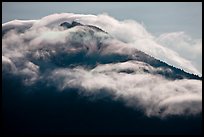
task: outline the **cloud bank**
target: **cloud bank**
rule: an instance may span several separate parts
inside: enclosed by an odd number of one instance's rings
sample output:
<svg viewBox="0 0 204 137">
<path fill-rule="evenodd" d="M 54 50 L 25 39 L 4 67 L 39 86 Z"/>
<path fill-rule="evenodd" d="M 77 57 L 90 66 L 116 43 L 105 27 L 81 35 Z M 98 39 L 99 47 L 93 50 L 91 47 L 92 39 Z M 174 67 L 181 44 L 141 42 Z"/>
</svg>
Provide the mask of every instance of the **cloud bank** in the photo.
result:
<svg viewBox="0 0 204 137">
<path fill-rule="evenodd" d="M 122 100 L 126 106 L 143 111 L 148 116 L 159 116 L 164 117 L 170 115 L 190 115 L 202 112 L 202 81 L 190 79 L 175 79 L 177 80 L 167 79 L 163 74 L 175 75 L 169 67 L 155 67 L 145 62 L 134 60 L 134 56 L 140 55 L 145 57 L 145 54 L 139 52 L 138 49 L 154 57 L 193 73 L 200 74 L 198 70 L 194 67 L 190 61 L 183 57 L 167 45 L 173 46 L 175 42 L 168 44 L 172 40 L 174 35 L 167 34 L 161 35 L 158 39 L 152 35 L 140 24 L 131 20 L 119 21 L 107 15 L 84 15 L 69 13 L 64 13 L 60 14 L 55 14 L 47 16 L 39 20 L 25 21 L 16 20 L 8 23 L 2 24 L 2 69 L 3 77 L 9 75 L 21 77 L 25 86 L 31 86 L 38 81 L 45 81 L 49 84 L 53 84 L 61 91 L 71 88 L 76 88 L 80 90 L 80 94 L 92 96 L 97 95 L 102 91 L 108 93 L 115 101 Z M 97 26 L 109 33 L 105 33 L 91 26 L 77 26 L 67 29 L 60 26 L 64 21 L 68 22 L 77 21 L 83 24 Z M 196 50 L 191 53 L 202 55 L 199 50 L 202 42 L 189 39 L 189 41 L 195 43 Z M 190 44 L 186 42 L 181 46 L 187 45 L 188 49 L 183 52 L 189 52 Z"/>
<path fill-rule="evenodd" d="M 106 89 L 108 93 L 112 95 L 114 100 L 120 99 L 124 101 L 126 105 L 144 111 L 147 116 L 161 116 L 163 117 L 169 115 L 181 115 L 196 114 L 201 112 L 202 108 L 202 82 L 197 80 L 177 80 L 173 81 L 167 80 L 159 76 L 148 74 L 144 72 L 144 68 L 153 71 L 159 71 L 147 65 L 140 62 L 126 62 L 124 63 L 111 64 L 105 65 L 101 65 L 91 70 L 87 70 L 83 68 L 67 69 L 58 69 L 52 72 L 49 78 L 58 86 L 59 90 L 62 90 L 68 88 L 81 88 L 81 91 L 87 91 L 82 94 L 89 95 L 96 94 L 102 89 Z M 132 70 L 130 74 L 123 70 Z M 140 68 L 138 70 L 138 63 Z"/>
</svg>

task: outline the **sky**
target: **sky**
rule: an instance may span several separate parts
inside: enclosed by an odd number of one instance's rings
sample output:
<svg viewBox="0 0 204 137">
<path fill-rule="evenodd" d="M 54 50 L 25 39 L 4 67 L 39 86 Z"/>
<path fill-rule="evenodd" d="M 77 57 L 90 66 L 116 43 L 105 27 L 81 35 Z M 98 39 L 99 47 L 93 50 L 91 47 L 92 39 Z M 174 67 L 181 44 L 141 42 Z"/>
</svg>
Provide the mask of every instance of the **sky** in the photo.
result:
<svg viewBox="0 0 204 137">
<path fill-rule="evenodd" d="M 146 29 L 155 35 L 159 35 L 165 32 L 185 31 L 186 33 L 190 35 L 194 38 L 202 38 L 202 3 L 200 2 L 139 2 L 80 2 L 46 2 L 3 2 L 2 7 L 2 23 L 4 23 L 16 19 L 39 19 L 50 14 L 57 13 L 61 13 L 66 12 L 84 14 L 96 14 L 107 13 L 118 20 L 132 19 L 145 25 Z"/>
</svg>

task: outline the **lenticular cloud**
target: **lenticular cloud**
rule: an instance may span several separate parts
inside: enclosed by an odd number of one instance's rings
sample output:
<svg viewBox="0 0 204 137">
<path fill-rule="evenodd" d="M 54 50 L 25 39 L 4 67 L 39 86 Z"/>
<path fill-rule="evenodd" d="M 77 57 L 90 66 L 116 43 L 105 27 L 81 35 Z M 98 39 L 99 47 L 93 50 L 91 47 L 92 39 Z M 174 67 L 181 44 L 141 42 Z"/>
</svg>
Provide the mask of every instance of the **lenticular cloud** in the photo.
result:
<svg viewBox="0 0 204 137">
<path fill-rule="evenodd" d="M 71 88 L 75 88 L 79 90 L 81 95 L 96 95 L 100 96 L 99 91 L 108 92 L 113 101 L 122 100 L 126 106 L 134 109 L 138 109 L 142 111 L 148 116 L 158 116 L 198 114 L 202 112 L 202 81 L 197 76 L 189 74 L 166 64 L 169 64 L 183 69 L 188 72 L 196 74 L 201 74 L 192 64 L 191 62 L 183 57 L 172 49 L 162 45 L 169 35 L 164 35 L 156 38 L 152 35 L 140 24 L 131 20 L 119 21 L 107 15 L 84 15 L 68 13 L 56 14 L 47 16 L 39 20 L 31 20 L 27 21 L 15 20 L 2 25 L 2 68 L 3 78 L 12 77 L 17 77 L 22 81 L 24 86 L 28 86 L 32 87 L 36 82 L 45 81 L 45 83 L 54 85 L 60 92 Z"/>
</svg>

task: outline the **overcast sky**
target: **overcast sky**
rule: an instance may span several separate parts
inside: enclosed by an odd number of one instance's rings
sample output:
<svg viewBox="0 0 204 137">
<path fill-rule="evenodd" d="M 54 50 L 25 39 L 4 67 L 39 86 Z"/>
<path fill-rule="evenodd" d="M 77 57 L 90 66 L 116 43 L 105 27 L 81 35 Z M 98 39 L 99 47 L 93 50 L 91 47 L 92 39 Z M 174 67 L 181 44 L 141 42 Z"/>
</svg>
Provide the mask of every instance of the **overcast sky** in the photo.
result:
<svg viewBox="0 0 204 137">
<path fill-rule="evenodd" d="M 184 31 L 188 34 L 195 38 L 202 38 L 202 2 L 163 2 L 165 3 L 159 2 L 101 2 L 58 2 L 60 3 L 55 2 L 51 3 L 52 2 L 17 2 L 9 3 L 3 2 L 2 7 L 2 23 L 10 21 L 14 19 L 38 19 L 53 13 L 60 13 L 67 12 L 85 14 L 96 14 L 107 13 L 112 16 L 119 20 L 132 19 L 144 24 L 147 30 L 156 35 L 162 34 L 163 33 L 179 31 Z"/>
</svg>

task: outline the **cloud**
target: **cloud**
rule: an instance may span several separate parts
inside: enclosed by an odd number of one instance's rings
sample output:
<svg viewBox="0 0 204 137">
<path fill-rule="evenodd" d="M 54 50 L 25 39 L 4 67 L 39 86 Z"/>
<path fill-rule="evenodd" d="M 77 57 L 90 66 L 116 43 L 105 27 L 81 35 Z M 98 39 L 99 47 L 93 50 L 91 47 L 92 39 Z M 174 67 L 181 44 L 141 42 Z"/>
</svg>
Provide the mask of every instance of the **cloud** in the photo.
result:
<svg viewBox="0 0 204 137">
<path fill-rule="evenodd" d="M 199 71 L 202 75 L 202 65 L 199 64 L 202 64 L 202 39 L 194 39 L 188 35 L 184 32 L 173 32 L 171 33 L 167 33 L 160 35 L 157 39 L 158 43 L 160 43 L 164 46 L 173 50 L 174 50 L 179 53 L 182 57 L 187 59 L 190 60 L 195 67 L 198 68 Z"/>
<path fill-rule="evenodd" d="M 178 53 L 166 46 L 165 42 L 174 37 L 164 35 L 157 38 L 153 36 L 140 24 L 131 20 L 119 21 L 107 15 L 85 15 L 69 13 L 64 13 L 60 14 L 55 14 L 47 16 L 39 20 L 25 21 L 13 21 L 2 25 L 2 60 L 2 72 L 4 77 L 8 75 L 20 77 L 25 86 L 32 86 L 39 81 L 43 81 L 48 84 L 52 84 L 61 91 L 71 88 L 75 88 L 79 89 L 82 95 L 98 95 L 99 91 L 107 92 L 115 100 L 123 100 L 124 104 L 134 109 L 140 109 L 148 116 L 159 116 L 195 114 L 202 112 L 202 81 L 186 79 L 178 80 L 167 79 L 169 75 L 174 75 L 173 69 L 166 67 L 154 67 L 146 62 L 141 62 L 146 58 L 150 59 L 147 55 L 137 50 L 138 49 L 178 67 L 184 68 L 194 73 L 199 73 L 196 68 L 192 65 L 190 61 L 183 58 Z M 74 19 L 83 24 L 88 25 L 93 25 L 99 27 L 108 32 L 108 34 L 93 27 L 87 26 L 78 26 L 67 29 L 60 27 L 60 24 L 66 21 L 71 23 Z M 135 58 L 139 56 L 141 60 L 136 62 Z M 199 48 L 192 53 L 200 52 Z M 165 46 L 161 45 L 164 41 Z M 187 44 L 189 49 L 191 46 Z M 166 79 L 165 74 L 168 74 Z"/>
<path fill-rule="evenodd" d="M 191 73 L 202 75 L 201 71 L 198 71 L 198 69 L 201 70 L 202 64 L 202 60 L 201 62 L 200 56 L 193 60 L 186 57 L 188 55 L 183 56 L 183 51 L 175 50 L 178 49 L 168 47 L 160 43 L 165 43 L 163 42 L 158 41 L 158 38 L 149 33 L 142 24 L 140 24 L 135 21 L 131 20 L 119 21 L 111 17 L 106 14 L 94 15 L 88 15 L 69 13 L 63 13 L 59 14 L 53 14 L 36 21 L 32 20 L 27 22 L 25 21 L 17 24 L 26 24 L 26 25 L 31 22 L 33 24 L 31 29 L 36 30 L 34 29 L 39 29 L 45 27 L 53 28 L 54 27 L 65 21 L 71 22 L 74 20 L 76 20 L 85 24 L 87 24 L 97 26 L 104 29 L 105 30 L 111 35 L 117 39 L 130 45 L 132 45 L 137 49 L 141 50 L 146 53 L 151 55 L 176 67 L 181 68 Z M 3 24 L 3 28 L 4 28 L 12 24 L 16 26 L 16 22 L 9 22 L 11 23 L 7 23 Z M 177 42 L 175 45 L 179 45 L 179 40 L 178 42 L 175 39 L 170 41 Z M 195 52 L 191 52 L 192 56 L 196 56 Z M 187 40 L 188 46 L 192 44 L 188 41 Z M 185 47 L 185 49 L 189 49 L 188 47 Z M 199 47 L 197 51 L 201 48 L 198 46 Z"/>
<path fill-rule="evenodd" d="M 14 72 L 16 69 L 16 68 L 12 61 L 8 58 L 4 56 L 2 56 L 2 73 L 8 71 Z"/>
<path fill-rule="evenodd" d="M 81 21 L 88 24 L 96 25 L 106 30 L 113 36 L 117 39 L 118 39 L 126 43 L 133 45 L 138 49 L 159 59 L 166 62 L 179 68 L 181 68 L 191 73 L 202 75 L 201 73 L 202 72 L 197 70 L 198 66 L 202 66 L 202 64 L 200 61 L 195 63 L 195 60 L 189 60 L 189 58 L 185 58 L 188 54 L 185 56 L 181 56 L 183 55 L 181 51 L 175 50 L 174 48 L 170 48 L 166 46 L 162 45 L 162 43 L 158 42 L 158 38 L 154 36 L 149 32 L 148 32 L 142 24 L 137 23 L 137 22 L 132 20 L 118 21 L 112 17 L 102 14 L 103 15 L 98 15 L 97 17 L 89 19 L 90 18 L 84 18 L 86 19 L 81 18 L 80 21 Z M 174 41 L 175 45 L 179 45 L 180 44 L 178 40 L 172 38 L 171 41 Z M 185 41 L 189 46 L 183 48 L 189 48 L 193 40 L 189 41 Z M 196 54 L 195 52 L 191 52 L 192 56 L 195 56 Z M 192 47 L 189 49 L 193 49 Z M 195 66 L 193 65 L 196 64 Z"/>
<path fill-rule="evenodd" d="M 14 29 L 19 32 L 23 32 L 31 27 L 36 21 L 37 20 L 25 20 L 27 21 L 21 20 L 15 20 L 2 24 L 2 36 L 4 36 L 4 34 L 5 34 L 9 31 L 13 29 Z"/>
<path fill-rule="evenodd" d="M 164 117 L 170 115 L 190 115 L 200 113 L 202 110 L 202 82 L 197 80 L 174 80 L 176 81 L 167 80 L 160 76 L 156 75 L 148 74 L 143 71 L 144 68 L 148 70 L 159 71 L 152 67 L 140 62 L 135 61 L 133 62 L 129 62 L 113 64 L 103 65 L 98 66 L 92 70 L 88 70 L 83 68 L 67 69 L 57 69 L 51 73 L 49 79 L 57 85 L 58 85 L 59 90 L 63 90 L 67 88 L 79 88 L 85 92 L 81 93 L 90 96 L 91 95 L 99 93 L 101 89 L 105 89 L 109 94 L 113 96 L 113 100 L 123 100 L 126 105 L 135 109 L 139 109 L 145 112 L 146 116 L 159 116 Z M 129 72 L 123 70 L 134 70 L 130 73 L 126 73 Z M 138 66 L 141 69 L 137 69 Z"/>
</svg>

